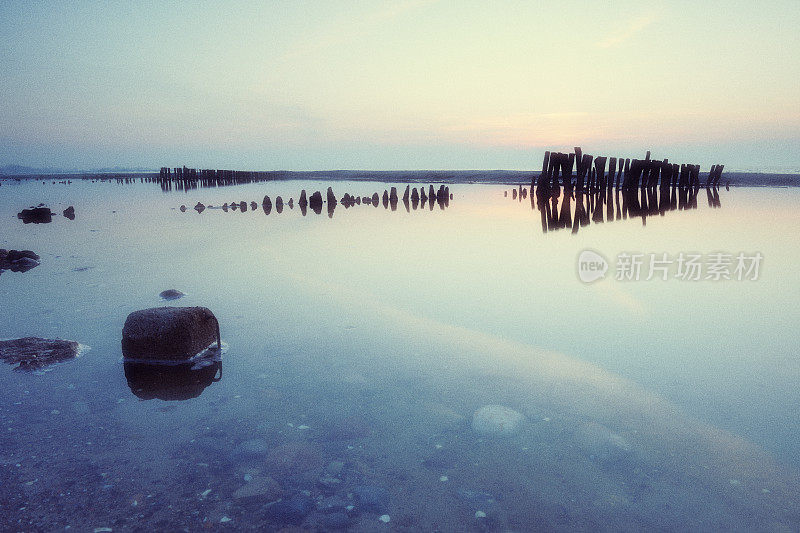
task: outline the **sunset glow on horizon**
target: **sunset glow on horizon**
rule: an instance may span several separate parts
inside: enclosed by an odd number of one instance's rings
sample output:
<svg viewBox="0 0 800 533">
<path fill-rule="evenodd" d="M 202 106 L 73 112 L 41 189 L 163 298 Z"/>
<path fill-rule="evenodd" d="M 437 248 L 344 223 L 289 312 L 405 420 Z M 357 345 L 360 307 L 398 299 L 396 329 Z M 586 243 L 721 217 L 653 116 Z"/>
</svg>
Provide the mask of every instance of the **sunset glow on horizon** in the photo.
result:
<svg viewBox="0 0 800 533">
<path fill-rule="evenodd" d="M 726 170 L 800 172 L 800 10 L 796 1 L 744 2 L 483 3 L 413 0 L 397 2 L 290 2 L 273 4 L 205 2 L 179 7 L 153 3 L 0 3 L 0 165 L 68 168 L 189 166 L 244 169 L 539 169 L 543 150 L 569 150 L 578 144 L 590 153 L 637 158 L 650 149 L 655 157 L 701 164 L 726 163 Z"/>
</svg>

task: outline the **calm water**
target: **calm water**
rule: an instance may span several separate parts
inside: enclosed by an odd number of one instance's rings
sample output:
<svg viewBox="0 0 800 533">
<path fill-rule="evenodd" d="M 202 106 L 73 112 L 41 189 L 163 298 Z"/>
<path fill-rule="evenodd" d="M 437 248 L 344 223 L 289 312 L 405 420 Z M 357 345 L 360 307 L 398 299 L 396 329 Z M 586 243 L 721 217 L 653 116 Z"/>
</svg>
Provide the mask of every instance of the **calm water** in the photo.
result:
<svg viewBox="0 0 800 533">
<path fill-rule="evenodd" d="M 0 339 L 33 336 L 73 339 L 91 348 L 80 358 L 35 375 L 0 365 L 0 524 L 4 530 L 147 531 L 278 529 L 294 522 L 309 528 L 384 531 L 703 529 L 796 531 L 800 526 L 800 387 L 797 226 L 800 190 L 737 188 L 719 191 L 720 208 L 712 207 L 702 188 L 695 209 L 609 221 L 543 232 L 541 213 L 500 185 L 453 185 L 450 207 L 407 211 L 362 206 L 302 216 L 297 207 L 266 216 L 259 206 L 264 194 L 297 200 L 300 190 L 370 195 L 389 186 L 373 183 L 285 181 L 167 193 L 149 184 L 3 182 L 0 191 L 0 248 L 36 250 L 43 263 L 27 273 L 0 274 Z M 203 305 L 217 314 L 227 346 L 220 372 L 184 390 L 187 401 L 140 400 L 142 384 L 126 380 L 120 346 L 122 325 L 130 311 L 164 305 Z M 616 281 L 619 254 L 699 254 L 707 264 L 713 253 L 763 255 L 757 280 L 676 280 L 674 263 L 668 279 Z M 508 436 L 478 434 L 472 427 L 473 413 L 484 405 L 505 405 L 526 416 L 518 432 Z M 578 280 L 577 257 L 590 248 L 611 263 L 605 279 L 588 284 Z M 75 221 L 58 216 L 49 224 L 22 224 L 15 213 L 41 201 L 58 212 L 74 204 Z M 216 205 L 242 200 L 258 202 L 258 211 L 191 210 L 197 202 Z M 187 296 L 165 303 L 158 294 L 173 287 Z"/>
</svg>

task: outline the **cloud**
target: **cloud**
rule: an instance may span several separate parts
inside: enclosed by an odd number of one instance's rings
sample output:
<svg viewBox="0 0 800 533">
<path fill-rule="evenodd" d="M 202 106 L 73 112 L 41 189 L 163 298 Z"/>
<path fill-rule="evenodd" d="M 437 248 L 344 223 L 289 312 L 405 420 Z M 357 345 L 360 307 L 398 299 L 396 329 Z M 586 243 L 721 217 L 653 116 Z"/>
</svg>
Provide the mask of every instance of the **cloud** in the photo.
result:
<svg viewBox="0 0 800 533">
<path fill-rule="evenodd" d="M 601 48 L 611 48 L 619 46 L 632 38 L 649 26 L 659 18 L 657 14 L 649 14 L 635 18 L 629 22 L 627 28 L 618 33 L 607 36 L 596 45 Z"/>
</svg>

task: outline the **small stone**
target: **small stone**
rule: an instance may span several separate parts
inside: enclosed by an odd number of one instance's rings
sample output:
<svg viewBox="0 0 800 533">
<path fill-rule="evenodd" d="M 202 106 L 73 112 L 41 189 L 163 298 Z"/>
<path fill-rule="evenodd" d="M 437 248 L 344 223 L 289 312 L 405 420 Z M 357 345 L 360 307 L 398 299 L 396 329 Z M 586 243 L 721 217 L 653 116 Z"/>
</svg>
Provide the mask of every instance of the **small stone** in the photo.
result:
<svg viewBox="0 0 800 533">
<path fill-rule="evenodd" d="M 168 300 L 173 300 L 181 298 L 186 295 L 184 293 L 176 289 L 168 289 L 163 291 L 159 295 L 161 299 Z"/>
<path fill-rule="evenodd" d="M 485 512 L 479 510 L 475 512 L 475 517 L 476 519 L 485 518 L 487 516 Z"/>
<path fill-rule="evenodd" d="M 232 520 L 232 519 L 226 516 L 224 516 L 220 519 L 220 523 L 224 523 L 231 522 Z"/>
<path fill-rule="evenodd" d="M 447 482 L 448 480 L 448 476 L 441 476 L 439 480 L 441 481 L 439 482 Z"/>
<path fill-rule="evenodd" d="M 391 519 L 390 515 L 386 514 L 382 515 L 378 518 L 379 520 L 380 521 L 384 523 L 389 523 Z"/>
</svg>

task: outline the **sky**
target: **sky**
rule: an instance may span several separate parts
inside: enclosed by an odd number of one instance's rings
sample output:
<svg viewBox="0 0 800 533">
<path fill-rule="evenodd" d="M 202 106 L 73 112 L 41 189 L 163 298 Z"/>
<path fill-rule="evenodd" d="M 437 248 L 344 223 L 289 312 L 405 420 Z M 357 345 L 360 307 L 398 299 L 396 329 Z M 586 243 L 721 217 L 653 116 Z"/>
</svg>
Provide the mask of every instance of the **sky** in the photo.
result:
<svg viewBox="0 0 800 533">
<path fill-rule="evenodd" d="M 800 1 L 701 1 L 563 2 L 441 0 L 353 1 L 195 2 L 31 1 L 0 0 L 0 164 L 74 169 L 179 166 L 249 170 L 382 169 L 540 169 L 544 150 L 567 151 L 578 145 L 593 156 L 642 157 L 650 149 L 654 158 L 709 166 L 721 162 L 730 170 L 800 172 Z"/>
</svg>

